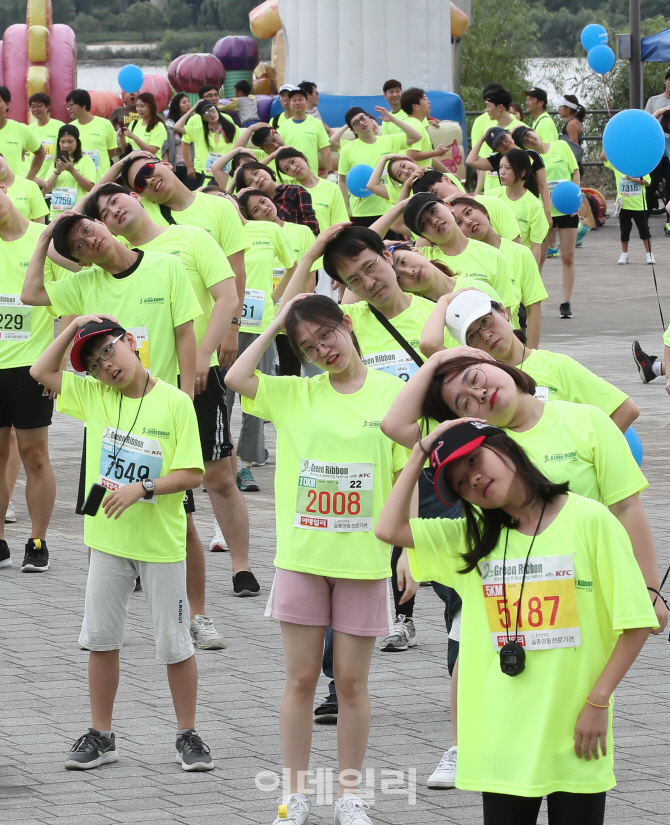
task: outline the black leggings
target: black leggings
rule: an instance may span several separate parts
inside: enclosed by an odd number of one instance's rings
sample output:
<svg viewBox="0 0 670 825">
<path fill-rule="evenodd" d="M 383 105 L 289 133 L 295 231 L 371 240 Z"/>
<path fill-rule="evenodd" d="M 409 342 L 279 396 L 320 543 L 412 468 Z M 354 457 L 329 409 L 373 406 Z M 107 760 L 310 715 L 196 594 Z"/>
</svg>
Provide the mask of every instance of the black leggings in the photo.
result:
<svg viewBox="0 0 670 825">
<path fill-rule="evenodd" d="M 649 240 L 651 236 L 648 223 L 648 213 L 643 210 L 631 210 L 621 209 L 619 216 L 620 230 L 620 240 L 623 242 L 629 242 L 633 220 L 635 223 L 641 240 Z"/>
<path fill-rule="evenodd" d="M 604 821 L 606 797 L 606 792 L 588 794 L 556 792 L 547 796 L 549 825 L 603 825 Z M 482 794 L 483 802 L 484 825 L 536 825 L 538 815 L 543 797 L 523 797 L 511 795 L 486 792 Z"/>
</svg>

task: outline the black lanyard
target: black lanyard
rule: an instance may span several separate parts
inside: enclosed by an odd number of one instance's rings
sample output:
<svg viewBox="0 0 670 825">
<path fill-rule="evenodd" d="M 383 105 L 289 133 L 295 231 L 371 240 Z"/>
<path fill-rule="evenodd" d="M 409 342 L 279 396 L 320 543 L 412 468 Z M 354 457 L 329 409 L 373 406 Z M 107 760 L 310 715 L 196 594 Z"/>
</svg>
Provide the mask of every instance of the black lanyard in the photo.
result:
<svg viewBox="0 0 670 825">
<path fill-rule="evenodd" d="M 116 464 L 117 458 L 124 446 L 138 420 L 150 375 L 147 372 L 147 377 L 136 416 L 131 426 L 125 436 L 120 446 L 117 447 L 118 436 L 122 406 L 123 394 L 120 394 L 119 410 L 118 414 L 116 431 L 115 432 L 112 460 L 105 474 L 107 477 Z"/>
</svg>

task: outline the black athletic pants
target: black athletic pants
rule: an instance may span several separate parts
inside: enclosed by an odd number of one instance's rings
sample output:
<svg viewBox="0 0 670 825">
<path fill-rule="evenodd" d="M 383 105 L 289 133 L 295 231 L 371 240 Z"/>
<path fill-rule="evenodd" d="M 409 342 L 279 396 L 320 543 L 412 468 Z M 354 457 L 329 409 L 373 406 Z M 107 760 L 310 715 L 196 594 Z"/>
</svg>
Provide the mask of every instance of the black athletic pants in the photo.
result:
<svg viewBox="0 0 670 825">
<path fill-rule="evenodd" d="M 560 792 L 555 792 L 547 796 L 549 825 L 603 825 L 605 812 L 606 792 L 586 794 Z M 486 792 L 482 794 L 483 800 L 484 825 L 536 825 L 538 815 L 543 797 L 526 797 Z"/>
<path fill-rule="evenodd" d="M 620 240 L 627 243 L 630 239 L 631 230 L 633 221 L 635 222 L 641 240 L 648 240 L 651 238 L 648 220 L 648 213 L 643 210 L 631 210 L 621 209 L 619 216 L 620 232 Z"/>
</svg>

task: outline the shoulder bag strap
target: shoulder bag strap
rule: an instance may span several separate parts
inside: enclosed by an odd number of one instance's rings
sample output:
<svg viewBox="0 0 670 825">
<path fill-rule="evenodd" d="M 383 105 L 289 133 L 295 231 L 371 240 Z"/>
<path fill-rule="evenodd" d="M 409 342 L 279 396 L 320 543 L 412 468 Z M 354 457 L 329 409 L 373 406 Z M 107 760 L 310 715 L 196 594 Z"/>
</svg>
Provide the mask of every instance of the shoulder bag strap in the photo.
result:
<svg viewBox="0 0 670 825">
<path fill-rule="evenodd" d="M 384 315 L 377 309 L 368 303 L 368 306 L 371 312 L 375 317 L 401 346 L 418 366 L 420 367 L 425 363 L 425 359 L 420 356 L 416 351 L 402 335 Z"/>
</svg>

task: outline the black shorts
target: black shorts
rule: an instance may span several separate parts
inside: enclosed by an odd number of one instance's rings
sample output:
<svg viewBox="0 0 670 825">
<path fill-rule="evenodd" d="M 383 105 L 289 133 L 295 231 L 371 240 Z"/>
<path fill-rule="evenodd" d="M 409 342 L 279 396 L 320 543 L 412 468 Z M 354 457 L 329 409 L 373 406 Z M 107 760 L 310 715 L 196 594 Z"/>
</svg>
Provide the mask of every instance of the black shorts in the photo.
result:
<svg viewBox="0 0 670 825">
<path fill-rule="evenodd" d="M 230 435 L 225 397 L 225 387 L 219 369 L 215 367 L 210 367 L 206 389 L 194 397 L 194 406 L 198 423 L 202 453 L 204 461 L 212 461 L 231 456 L 233 448 Z"/>
<path fill-rule="evenodd" d="M 52 424 L 53 401 L 42 394 L 44 389 L 30 374 L 30 366 L 17 367 L 0 369 L 0 428 L 13 426 L 17 429 L 34 429 L 48 426 Z"/>
<path fill-rule="evenodd" d="M 579 226 L 579 216 L 575 214 L 576 215 L 564 215 L 554 216 L 552 219 L 553 228 L 573 228 L 577 229 Z"/>
</svg>

